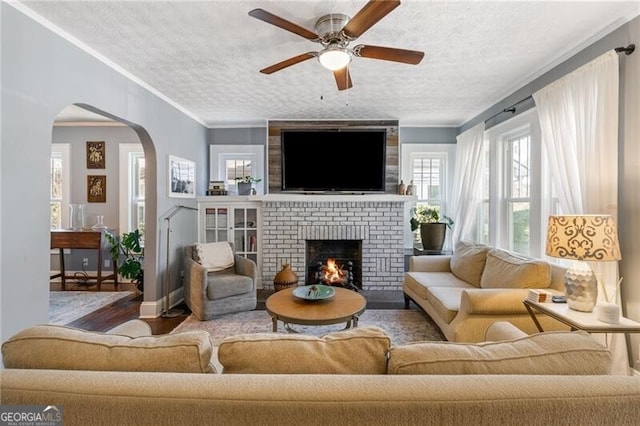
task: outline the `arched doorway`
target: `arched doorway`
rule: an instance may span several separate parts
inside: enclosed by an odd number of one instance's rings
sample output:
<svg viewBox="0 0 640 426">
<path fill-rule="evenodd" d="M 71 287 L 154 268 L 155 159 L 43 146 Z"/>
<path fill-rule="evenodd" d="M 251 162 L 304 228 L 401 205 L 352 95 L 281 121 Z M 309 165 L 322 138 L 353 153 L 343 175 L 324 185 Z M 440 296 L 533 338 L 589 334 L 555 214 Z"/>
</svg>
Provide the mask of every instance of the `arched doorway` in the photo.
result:
<svg viewBox="0 0 640 426">
<path fill-rule="evenodd" d="M 51 227 L 67 228 L 70 223 L 68 204 L 84 204 L 85 227 L 90 228 L 100 221 L 117 235 L 142 228 L 145 236 L 145 272 L 151 271 L 151 277 L 155 276 L 155 261 L 148 262 L 147 257 L 154 259 L 156 243 L 154 218 L 156 212 L 155 151 L 148 133 L 140 126 L 85 104 L 74 104 L 62 109 L 54 121 L 52 128 L 52 182 L 57 173 L 65 178 L 60 191 L 54 192 L 52 184 L 51 217 Z M 65 256 L 68 270 L 82 271 L 97 268 L 97 255 L 93 252 L 78 250 Z M 102 198 L 95 199 L 90 192 L 90 179 L 97 177 L 106 183 Z M 90 161 L 90 149 L 96 146 L 103 148 L 102 163 L 94 164 Z M 59 262 L 59 256 L 51 254 L 51 269 L 55 270 Z M 58 158 L 60 170 L 54 170 L 54 151 L 63 153 Z M 102 268 L 110 270 L 109 256 L 103 256 Z M 153 278 L 145 281 L 145 294 L 147 282 L 155 282 Z M 156 293 L 156 289 L 151 288 L 149 293 Z M 60 195 L 56 200 L 54 195 Z"/>
</svg>

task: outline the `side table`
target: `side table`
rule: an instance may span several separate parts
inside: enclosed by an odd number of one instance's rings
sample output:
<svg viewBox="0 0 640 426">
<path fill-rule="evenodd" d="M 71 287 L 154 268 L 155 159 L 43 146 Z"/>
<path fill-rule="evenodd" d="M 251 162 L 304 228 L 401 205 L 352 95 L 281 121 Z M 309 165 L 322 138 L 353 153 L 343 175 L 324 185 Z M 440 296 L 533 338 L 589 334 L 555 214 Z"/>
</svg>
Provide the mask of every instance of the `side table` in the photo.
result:
<svg viewBox="0 0 640 426">
<path fill-rule="evenodd" d="M 541 303 L 530 301 L 526 299 L 522 301 L 540 333 L 544 331 L 535 314 L 534 310 L 557 320 L 569 326 L 572 331 L 577 330 L 582 330 L 591 333 L 640 333 L 640 323 L 621 316 L 619 324 L 611 324 L 598 320 L 595 312 L 581 312 L 570 309 L 566 303 Z"/>
</svg>

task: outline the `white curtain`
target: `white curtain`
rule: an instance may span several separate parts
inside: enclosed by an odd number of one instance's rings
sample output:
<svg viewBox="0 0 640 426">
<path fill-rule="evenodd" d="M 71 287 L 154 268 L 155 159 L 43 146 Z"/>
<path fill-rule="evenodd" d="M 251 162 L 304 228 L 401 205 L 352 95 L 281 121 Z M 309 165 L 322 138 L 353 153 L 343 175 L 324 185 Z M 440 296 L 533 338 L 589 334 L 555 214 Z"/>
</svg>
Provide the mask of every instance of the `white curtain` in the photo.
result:
<svg viewBox="0 0 640 426">
<path fill-rule="evenodd" d="M 618 163 L 618 97 L 619 75 L 618 54 L 612 50 L 533 94 L 540 122 L 543 151 L 552 183 L 558 197 L 561 213 L 568 214 L 609 214 L 617 219 Z M 624 334 L 606 335 L 606 343 L 614 353 L 615 373 L 627 375 L 628 357 Z M 609 294 L 614 295 L 618 280 L 618 262 L 590 262 L 592 267 Z M 598 301 L 605 300 L 603 291 L 599 291 Z M 620 303 L 619 292 L 616 293 L 616 302 Z"/>
<path fill-rule="evenodd" d="M 484 139 L 484 121 L 472 128 L 457 136 L 455 169 L 451 195 L 452 201 L 451 206 L 452 218 L 454 222 L 452 236 L 453 243 L 462 239 L 473 239 L 474 228 L 477 211 L 477 204 L 482 176 L 484 161 L 483 149 Z"/>
</svg>

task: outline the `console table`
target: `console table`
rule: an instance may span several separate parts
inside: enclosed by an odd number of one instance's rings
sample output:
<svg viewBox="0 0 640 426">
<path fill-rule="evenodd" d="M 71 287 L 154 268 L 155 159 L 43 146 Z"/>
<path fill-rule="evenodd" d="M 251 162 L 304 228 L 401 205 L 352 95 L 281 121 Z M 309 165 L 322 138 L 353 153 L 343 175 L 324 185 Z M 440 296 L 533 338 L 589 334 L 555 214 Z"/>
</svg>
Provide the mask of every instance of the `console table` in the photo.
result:
<svg viewBox="0 0 640 426">
<path fill-rule="evenodd" d="M 51 233 L 51 249 L 59 249 L 60 263 L 60 273 L 52 275 L 51 279 L 61 277 L 61 286 L 62 290 L 66 290 L 66 278 L 74 278 L 74 276 L 66 275 L 64 257 L 64 249 L 94 249 L 98 251 L 98 259 L 97 272 L 95 276 L 85 276 L 89 280 L 96 280 L 97 286 L 97 290 L 100 291 L 102 282 L 109 280 L 114 282 L 115 289 L 118 290 L 118 281 L 117 262 L 113 261 L 113 273 L 102 276 L 102 258 L 103 232 L 90 230 L 81 230 L 77 231 L 71 230 L 53 230 Z"/>
</svg>

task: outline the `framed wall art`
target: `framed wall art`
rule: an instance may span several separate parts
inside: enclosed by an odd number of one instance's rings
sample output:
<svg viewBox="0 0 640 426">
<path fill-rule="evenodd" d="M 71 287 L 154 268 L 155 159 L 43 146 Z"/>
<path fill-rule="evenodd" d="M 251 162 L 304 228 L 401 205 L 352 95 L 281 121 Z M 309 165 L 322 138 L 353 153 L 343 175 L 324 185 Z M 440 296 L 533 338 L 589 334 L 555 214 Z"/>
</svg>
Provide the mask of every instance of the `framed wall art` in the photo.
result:
<svg viewBox="0 0 640 426">
<path fill-rule="evenodd" d="M 88 169 L 105 169 L 105 141 L 86 141 L 86 163 Z"/>
<path fill-rule="evenodd" d="M 180 198 L 195 198 L 195 191 L 196 173 L 195 162 L 174 156 L 169 155 L 169 168 L 168 172 L 169 186 L 169 197 Z"/>
<path fill-rule="evenodd" d="M 106 203 L 106 175 L 87 175 L 87 201 L 91 203 Z"/>
</svg>

